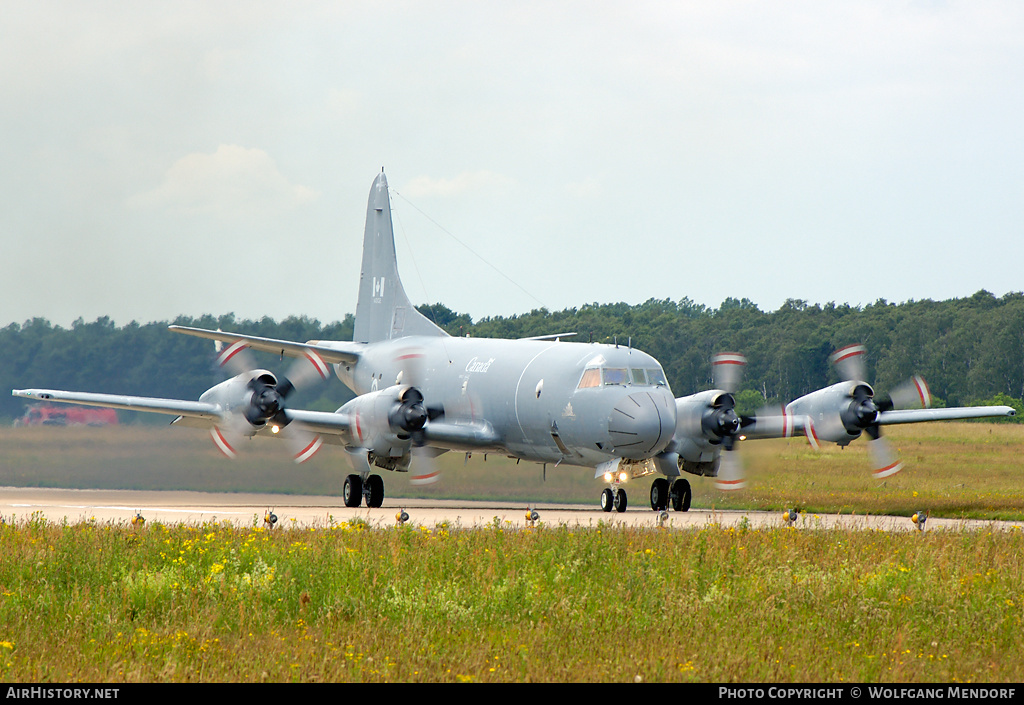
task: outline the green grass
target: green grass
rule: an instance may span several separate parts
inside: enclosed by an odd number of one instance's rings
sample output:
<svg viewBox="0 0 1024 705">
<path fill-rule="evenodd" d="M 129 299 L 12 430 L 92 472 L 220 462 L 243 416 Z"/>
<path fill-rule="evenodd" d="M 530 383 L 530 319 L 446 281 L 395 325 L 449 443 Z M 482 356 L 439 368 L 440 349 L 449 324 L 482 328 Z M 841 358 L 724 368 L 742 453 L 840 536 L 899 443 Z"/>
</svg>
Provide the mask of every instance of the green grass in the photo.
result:
<svg viewBox="0 0 1024 705">
<path fill-rule="evenodd" d="M 1020 631 L 1024 600 L 1024 537 L 1021 532 L 901 532 L 777 529 L 751 531 L 714 526 L 682 531 L 605 526 L 579 530 L 544 526 L 515 532 L 499 523 L 484 529 L 390 527 L 376 530 L 362 523 L 267 531 L 260 527 L 81 524 L 54 526 L 37 519 L 0 527 L 0 678 L 7 682 L 272 681 L 784 681 L 811 682 L 935 681 L 1020 681 L 1024 676 Z"/>
</svg>

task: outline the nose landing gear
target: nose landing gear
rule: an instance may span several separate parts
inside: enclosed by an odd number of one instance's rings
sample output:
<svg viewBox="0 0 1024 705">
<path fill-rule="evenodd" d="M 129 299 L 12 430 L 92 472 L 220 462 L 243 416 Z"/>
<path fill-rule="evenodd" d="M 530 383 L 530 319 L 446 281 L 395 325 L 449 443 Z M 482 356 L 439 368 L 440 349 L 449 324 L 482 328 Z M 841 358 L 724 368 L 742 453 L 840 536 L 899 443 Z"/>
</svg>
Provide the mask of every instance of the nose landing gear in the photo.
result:
<svg viewBox="0 0 1024 705">
<path fill-rule="evenodd" d="M 625 490 L 617 485 L 619 483 L 613 483 L 613 486 L 604 489 L 601 495 L 601 509 L 606 512 L 611 512 L 613 508 L 620 513 L 625 512 L 627 507 L 627 496 Z"/>
</svg>

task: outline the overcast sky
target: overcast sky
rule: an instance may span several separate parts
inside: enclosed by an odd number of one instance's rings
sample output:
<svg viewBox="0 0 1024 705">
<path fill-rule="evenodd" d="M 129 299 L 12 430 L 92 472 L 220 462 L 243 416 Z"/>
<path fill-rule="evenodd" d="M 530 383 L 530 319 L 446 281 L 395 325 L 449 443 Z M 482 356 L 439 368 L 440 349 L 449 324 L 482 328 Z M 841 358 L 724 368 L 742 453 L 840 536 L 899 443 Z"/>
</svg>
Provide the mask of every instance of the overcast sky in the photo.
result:
<svg viewBox="0 0 1024 705">
<path fill-rule="evenodd" d="M 984 288 L 998 295 L 1024 289 L 1024 2 L 1011 1 L 545 2 L 105 2 L 0 0 L 0 244 L 5 271 L 0 326 L 39 316 L 61 325 L 108 315 L 119 325 L 210 313 L 247 317 L 307 315 L 329 323 L 355 310 L 366 196 L 382 166 L 391 186 L 400 272 L 414 303 L 439 302 L 476 318 L 601 303 L 688 298 L 715 308 L 727 297 L 746 297 L 770 311 L 791 297 L 815 303 L 964 297 Z"/>
</svg>

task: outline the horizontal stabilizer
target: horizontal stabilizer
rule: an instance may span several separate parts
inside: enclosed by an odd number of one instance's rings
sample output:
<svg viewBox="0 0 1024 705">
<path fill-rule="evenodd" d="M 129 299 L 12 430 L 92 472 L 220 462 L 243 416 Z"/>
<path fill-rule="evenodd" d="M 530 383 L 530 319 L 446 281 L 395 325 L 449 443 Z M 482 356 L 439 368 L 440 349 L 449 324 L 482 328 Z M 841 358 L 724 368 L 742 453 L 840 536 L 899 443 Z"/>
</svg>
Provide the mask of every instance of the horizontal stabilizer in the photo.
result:
<svg viewBox="0 0 1024 705">
<path fill-rule="evenodd" d="M 315 355 L 328 364 L 356 364 L 364 346 L 358 343 L 327 341 L 313 341 L 303 343 L 251 336 L 234 333 L 171 325 L 168 329 L 175 332 L 230 344 L 241 343 L 252 349 L 277 355 L 299 358 Z"/>
</svg>

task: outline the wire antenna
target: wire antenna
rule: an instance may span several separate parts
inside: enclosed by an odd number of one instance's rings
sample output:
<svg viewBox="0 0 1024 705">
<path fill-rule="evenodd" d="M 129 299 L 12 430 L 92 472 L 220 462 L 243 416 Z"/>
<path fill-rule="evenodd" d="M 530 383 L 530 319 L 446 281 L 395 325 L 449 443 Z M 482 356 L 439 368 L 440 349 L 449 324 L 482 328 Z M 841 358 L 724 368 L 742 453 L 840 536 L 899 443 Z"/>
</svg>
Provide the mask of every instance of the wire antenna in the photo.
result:
<svg viewBox="0 0 1024 705">
<path fill-rule="evenodd" d="M 547 308 L 547 304 L 527 290 L 464 242 L 418 207 L 397 191 L 392 188 L 392 193 L 394 193 L 439 229 L 504 278 L 525 294 L 538 303 L 542 307 Z"/>
</svg>

